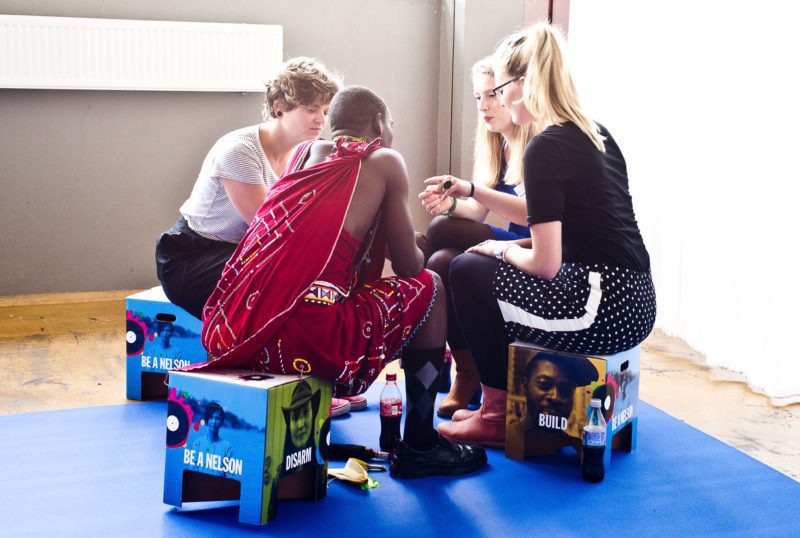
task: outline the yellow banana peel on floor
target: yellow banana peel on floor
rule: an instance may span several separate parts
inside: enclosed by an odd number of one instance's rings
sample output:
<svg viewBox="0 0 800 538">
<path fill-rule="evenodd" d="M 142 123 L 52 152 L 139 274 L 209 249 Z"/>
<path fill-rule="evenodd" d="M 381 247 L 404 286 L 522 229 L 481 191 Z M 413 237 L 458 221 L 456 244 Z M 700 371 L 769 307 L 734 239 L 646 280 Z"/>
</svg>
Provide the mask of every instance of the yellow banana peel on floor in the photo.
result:
<svg viewBox="0 0 800 538">
<path fill-rule="evenodd" d="M 368 470 L 381 472 L 385 472 L 386 468 L 381 465 L 372 465 L 355 458 L 349 458 L 343 468 L 328 468 L 328 476 L 333 479 L 337 479 L 360 486 L 363 489 L 371 489 L 380 486 L 379 482 L 369 476 Z"/>
</svg>

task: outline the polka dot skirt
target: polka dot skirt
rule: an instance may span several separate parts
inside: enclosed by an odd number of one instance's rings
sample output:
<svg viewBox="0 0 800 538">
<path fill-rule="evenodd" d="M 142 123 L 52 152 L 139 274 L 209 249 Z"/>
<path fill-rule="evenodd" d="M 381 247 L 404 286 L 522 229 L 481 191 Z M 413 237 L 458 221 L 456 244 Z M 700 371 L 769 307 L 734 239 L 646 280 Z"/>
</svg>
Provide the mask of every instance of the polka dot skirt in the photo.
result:
<svg viewBox="0 0 800 538">
<path fill-rule="evenodd" d="M 530 275 L 505 263 L 500 263 L 494 282 L 494 291 L 505 320 L 505 329 L 507 337 L 533 343 L 547 348 L 571 353 L 609 355 L 635 347 L 648 336 L 654 325 L 656 313 L 656 298 L 651 273 L 601 265 L 563 264 L 556 278 L 548 280 Z"/>
</svg>

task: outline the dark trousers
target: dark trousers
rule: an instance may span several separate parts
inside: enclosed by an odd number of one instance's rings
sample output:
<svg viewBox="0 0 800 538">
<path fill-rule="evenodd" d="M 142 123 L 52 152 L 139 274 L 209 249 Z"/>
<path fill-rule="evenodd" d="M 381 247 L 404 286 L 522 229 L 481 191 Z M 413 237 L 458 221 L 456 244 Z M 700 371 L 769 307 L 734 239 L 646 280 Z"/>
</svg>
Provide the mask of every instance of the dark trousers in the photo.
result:
<svg viewBox="0 0 800 538">
<path fill-rule="evenodd" d="M 450 290 L 453 303 L 461 330 L 474 360 L 483 384 L 501 390 L 507 390 L 507 358 L 509 341 L 505 335 L 503 318 L 494 293 L 494 279 L 499 261 L 493 258 L 477 254 L 468 253 L 457 256 L 450 265 Z"/>
<path fill-rule="evenodd" d="M 183 308 L 197 318 L 202 319 L 202 309 L 219 281 L 225 264 L 237 248 L 237 244 L 213 240 L 202 237 L 190 228 L 184 218 L 180 217 L 174 226 L 158 238 L 155 252 L 157 275 L 165 293 L 171 302 Z"/>
</svg>

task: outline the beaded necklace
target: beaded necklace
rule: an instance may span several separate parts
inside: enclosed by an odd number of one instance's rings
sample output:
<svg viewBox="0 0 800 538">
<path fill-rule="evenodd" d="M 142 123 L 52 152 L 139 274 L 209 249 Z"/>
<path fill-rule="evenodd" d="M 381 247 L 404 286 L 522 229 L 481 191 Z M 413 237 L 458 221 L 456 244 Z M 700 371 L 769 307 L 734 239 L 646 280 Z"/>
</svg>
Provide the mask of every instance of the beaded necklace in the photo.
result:
<svg viewBox="0 0 800 538">
<path fill-rule="evenodd" d="M 346 135 L 342 134 L 344 135 L 338 135 L 334 137 L 333 137 L 332 141 L 335 142 L 339 139 L 343 138 L 347 141 L 358 142 L 363 143 L 367 143 L 368 141 L 366 137 L 355 137 L 350 135 Z"/>
</svg>

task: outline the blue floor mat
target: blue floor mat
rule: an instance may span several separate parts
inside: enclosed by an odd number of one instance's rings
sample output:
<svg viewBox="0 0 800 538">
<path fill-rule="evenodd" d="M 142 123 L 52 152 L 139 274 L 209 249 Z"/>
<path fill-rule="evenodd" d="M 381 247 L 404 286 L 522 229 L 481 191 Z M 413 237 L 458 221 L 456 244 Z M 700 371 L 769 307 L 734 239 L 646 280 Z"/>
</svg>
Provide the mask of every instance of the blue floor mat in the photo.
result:
<svg viewBox="0 0 800 538">
<path fill-rule="evenodd" d="M 668 536 L 687 535 L 800 536 L 800 484 L 742 453 L 644 403 L 640 403 L 638 449 L 632 453 L 615 451 L 604 482 L 595 485 L 582 482 L 575 452 L 566 448 L 558 455 L 519 462 L 506 459 L 501 450 L 489 450 L 489 466 L 468 477 L 395 480 L 387 474 L 372 474 L 382 485 L 366 492 L 336 481 L 330 485 L 327 498 L 318 502 L 283 500 L 278 503 L 276 520 L 261 528 L 238 523 L 238 505 L 188 505 L 178 509 L 162 504 L 166 406 L 164 402 L 146 403 L 0 416 L 0 536 L 191 536 L 265 534 L 271 536 L 350 535 L 358 533 L 373 537 L 406 535 L 454 537 L 556 535 Z M 333 421 L 332 442 L 378 446 L 379 424 L 377 409 L 378 387 L 372 387 L 369 409 Z"/>
</svg>

